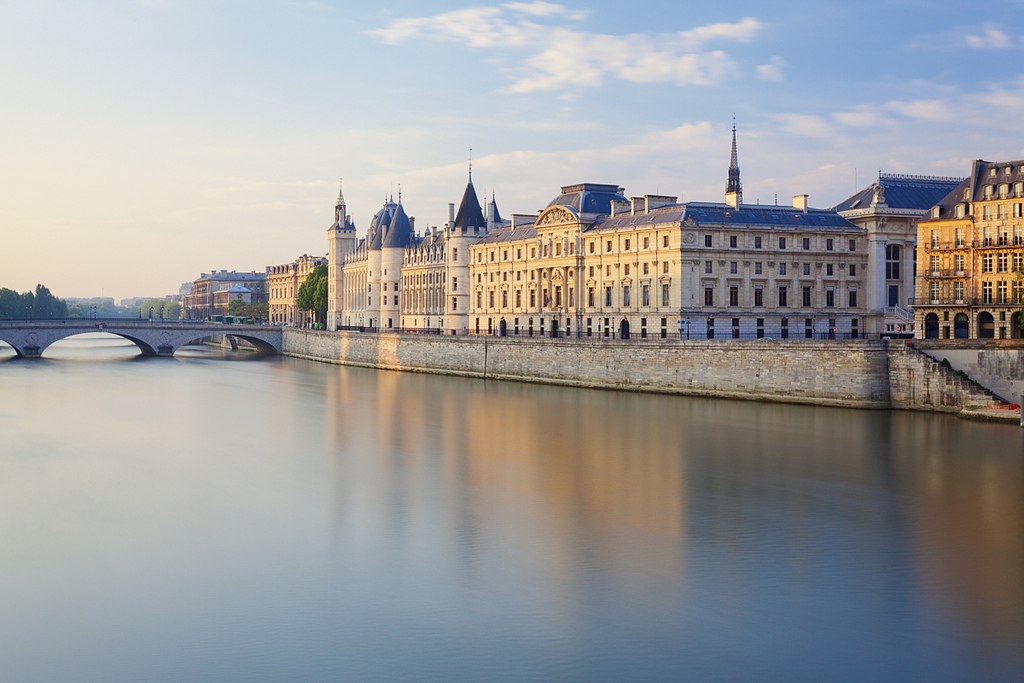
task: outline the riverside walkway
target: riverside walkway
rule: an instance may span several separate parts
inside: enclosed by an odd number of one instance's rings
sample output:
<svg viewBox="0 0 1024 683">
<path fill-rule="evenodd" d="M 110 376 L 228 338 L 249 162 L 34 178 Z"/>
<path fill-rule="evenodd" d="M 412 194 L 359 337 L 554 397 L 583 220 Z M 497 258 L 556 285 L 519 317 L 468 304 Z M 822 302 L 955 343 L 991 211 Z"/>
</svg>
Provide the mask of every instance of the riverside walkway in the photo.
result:
<svg viewBox="0 0 1024 683">
<path fill-rule="evenodd" d="M 282 332 L 280 326 L 208 323 L 182 320 L 118 319 L 114 318 L 101 320 L 85 319 L 0 321 L 0 341 L 9 344 L 20 358 L 37 358 L 54 342 L 77 334 L 103 332 L 123 337 L 136 344 L 145 356 L 172 356 L 177 349 L 188 343 L 215 335 L 224 335 L 246 340 L 265 353 L 280 353 L 282 346 Z"/>
</svg>

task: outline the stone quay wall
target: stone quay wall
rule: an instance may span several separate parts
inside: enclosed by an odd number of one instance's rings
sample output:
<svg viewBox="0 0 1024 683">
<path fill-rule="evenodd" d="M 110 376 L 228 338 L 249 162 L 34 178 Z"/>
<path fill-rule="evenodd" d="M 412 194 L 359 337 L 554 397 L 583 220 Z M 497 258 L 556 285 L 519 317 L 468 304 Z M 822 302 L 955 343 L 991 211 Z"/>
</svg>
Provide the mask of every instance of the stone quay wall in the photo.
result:
<svg viewBox="0 0 1024 683">
<path fill-rule="evenodd" d="M 315 331 L 286 327 L 283 337 L 283 353 L 290 356 L 364 367 L 588 387 L 865 408 L 889 408 L 893 406 L 887 341 L 688 341 L 516 338 Z M 948 402 L 944 396 L 932 407 L 922 402 L 922 410 L 943 409 Z M 896 372 L 895 380 L 913 374 Z"/>
</svg>

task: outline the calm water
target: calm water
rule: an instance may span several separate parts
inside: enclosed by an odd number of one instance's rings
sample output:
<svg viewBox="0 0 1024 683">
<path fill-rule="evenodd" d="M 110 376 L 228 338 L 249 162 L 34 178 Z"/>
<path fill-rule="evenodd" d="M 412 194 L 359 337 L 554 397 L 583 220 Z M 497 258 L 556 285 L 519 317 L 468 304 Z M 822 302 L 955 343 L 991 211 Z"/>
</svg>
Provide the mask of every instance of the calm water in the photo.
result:
<svg viewBox="0 0 1024 683">
<path fill-rule="evenodd" d="M 212 349 L 185 349 L 174 359 L 135 359 L 135 347 L 96 335 L 67 340 L 35 362 L 0 357 L 0 674 L 4 681 L 108 681 L 501 680 L 948 681 L 1020 680 L 1024 669 L 1024 460 L 1021 429 L 921 414 L 843 410 L 595 391 L 375 371 L 284 359 L 231 361 Z"/>
</svg>

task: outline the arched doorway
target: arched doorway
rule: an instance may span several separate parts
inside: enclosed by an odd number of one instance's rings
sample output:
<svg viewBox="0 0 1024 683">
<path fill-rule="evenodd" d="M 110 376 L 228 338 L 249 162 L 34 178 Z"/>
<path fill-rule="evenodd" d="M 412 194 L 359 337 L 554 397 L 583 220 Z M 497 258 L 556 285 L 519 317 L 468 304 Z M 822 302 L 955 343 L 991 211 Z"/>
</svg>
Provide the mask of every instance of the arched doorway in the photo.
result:
<svg viewBox="0 0 1024 683">
<path fill-rule="evenodd" d="M 506 319 L 502 318 L 499 324 L 499 336 L 503 337 L 507 336 L 507 324 Z"/>
<path fill-rule="evenodd" d="M 954 338 L 959 339 L 965 339 L 969 338 L 969 324 L 967 315 L 963 313 L 957 313 L 954 319 Z"/>
<path fill-rule="evenodd" d="M 628 320 L 623 319 L 620 324 L 620 339 L 630 339 L 630 328 Z"/>
<path fill-rule="evenodd" d="M 925 339 L 935 339 L 939 337 L 939 319 L 936 313 L 928 313 L 925 317 Z"/>
<path fill-rule="evenodd" d="M 995 337 L 994 324 L 994 319 L 991 313 L 987 312 L 983 312 L 978 315 L 978 339 L 992 339 Z"/>
<path fill-rule="evenodd" d="M 1024 330 L 1021 329 L 1021 312 L 1016 312 L 1011 317 L 1011 338 L 1020 338 L 1024 337 Z"/>
</svg>

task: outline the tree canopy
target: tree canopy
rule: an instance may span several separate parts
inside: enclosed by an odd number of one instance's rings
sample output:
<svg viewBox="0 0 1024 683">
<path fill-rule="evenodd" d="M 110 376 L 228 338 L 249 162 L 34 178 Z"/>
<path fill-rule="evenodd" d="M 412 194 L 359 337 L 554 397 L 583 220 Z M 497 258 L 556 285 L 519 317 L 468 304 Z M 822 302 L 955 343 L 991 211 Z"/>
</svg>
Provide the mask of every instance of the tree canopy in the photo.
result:
<svg viewBox="0 0 1024 683">
<path fill-rule="evenodd" d="M 228 309 L 229 315 L 243 317 L 249 317 L 253 318 L 254 322 L 262 322 L 267 318 L 269 306 L 267 302 L 261 301 L 253 303 L 246 303 L 240 299 L 234 299 L 229 302 Z"/>
<path fill-rule="evenodd" d="M 19 294 L 13 290 L 5 288 L 0 288 L 0 319 L 18 319 L 22 318 L 45 319 L 65 318 L 68 314 L 68 306 L 64 300 L 54 297 L 45 285 L 37 284 L 35 290 Z"/>
<path fill-rule="evenodd" d="M 317 322 L 325 322 L 328 303 L 328 271 L 326 263 L 316 266 L 299 288 L 297 296 L 296 305 L 299 309 L 306 311 L 313 311 Z"/>
</svg>

